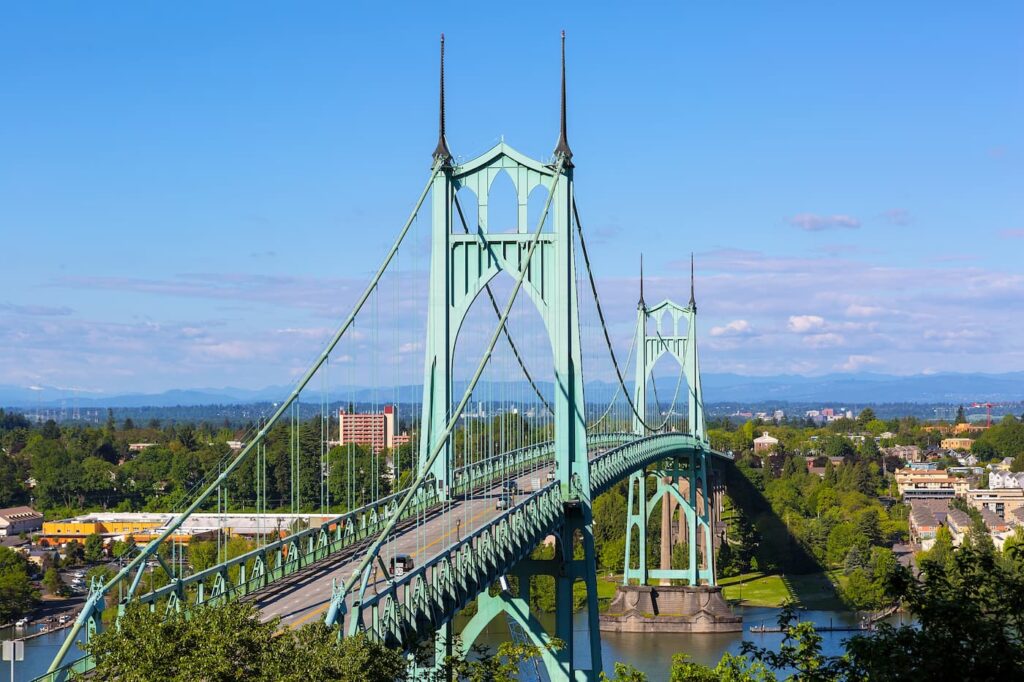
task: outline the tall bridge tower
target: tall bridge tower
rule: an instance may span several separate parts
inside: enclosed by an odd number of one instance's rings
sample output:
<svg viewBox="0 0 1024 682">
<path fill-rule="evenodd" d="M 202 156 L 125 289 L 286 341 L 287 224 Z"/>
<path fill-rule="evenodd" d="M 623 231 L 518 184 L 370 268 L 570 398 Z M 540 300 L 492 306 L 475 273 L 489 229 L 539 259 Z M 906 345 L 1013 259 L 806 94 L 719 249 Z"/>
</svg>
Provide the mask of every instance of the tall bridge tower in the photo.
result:
<svg viewBox="0 0 1024 682">
<path fill-rule="evenodd" d="M 590 486 L 582 371 L 582 357 L 572 229 L 573 166 L 566 128 L 565 37 L 562 33 L 560 133 L 551 165 L 529 158 L 502 142 L 475 159 L 455 166 L 445 136 L 443 36 L 439 136 L 433 157 L 443 165 L 432 186 L 432 232 L 420 458 L 420 473 L 427 467 L 442 498 L 451 490 L 453 464 L 451 443 L 444 432 L 452 407 L 452 363 L 459 331 L 473 302 L 493 278 L 504 272 L 517 278 L 522 273 L 528 249 L 539 231 L 535 253 L 522 285 L 542 318 L 549 337 L 554 363 L 554 438 L 556 478 L 560 483 L 564 520 L 557 535 L 555 559 L 528 562 L 519 569 L 519 594 L 508 600 L 480 598 L 477 618 L 466 627 L 473 632 L 502 612 L 518 623 L 536 644 L 545 645 L 550 639 L 529 612 L 530 575 L 553 575 L 556 588 L 556 622 L 554 635 L 564 643 L 563 649 L 545 654 L 545 663 L 552 680 L 596 679 L 601 663 Z M 488 194 L 493 181 L 504 172 L 513 181 L 518 207 L 515 233 L 498 233 L 488 230 Z M 589 668 L 579 667 L 574 655 L 573 586 L 579 580 L 586 585 L 589 643 Z M 551 231 L 527 224 L 528 198 L 537 187 L 546 189 L 551 209 Z M 462 210 L 455 193 L 464 188 L 475 194 L 477 223 L 464 232 L 455 229 Z M 451 634 L 446 625 L 437 637 L 450 641 Z M 574 559 L 576 547 L 582 547 L 582 558 Z M 440 446 L 442 456 L 427 459 Z"/>
</svg>

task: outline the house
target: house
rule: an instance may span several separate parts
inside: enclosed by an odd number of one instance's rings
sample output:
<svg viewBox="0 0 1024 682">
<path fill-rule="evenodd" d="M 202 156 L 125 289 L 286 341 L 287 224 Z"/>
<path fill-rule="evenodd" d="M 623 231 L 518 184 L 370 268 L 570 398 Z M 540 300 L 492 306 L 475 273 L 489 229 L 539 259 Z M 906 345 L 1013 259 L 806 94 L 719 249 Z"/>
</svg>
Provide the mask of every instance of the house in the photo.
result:
<svg viewBox="0 0 1024 682">
<path fill-rule="evenodd" d="M 0 510 L 0 536 L 16 536 L 22 533 L 30 533 L 37 532 L 42 529 L 43 521 L 43 514 L 27 506 L 20 506 Z"/>
<path fill-rule="evenodd" d="M 958 457 L 959 463 L 964 466 L 972 467 L 978 465 L 978 460 L 976 456 L 972 454 L 967 454 L 969 455 Z"/>
<path fill-rule="evenodd" d="M 997 470 L 991 472 L 989 478 L 989 489 L 1019 488 L 1024 488 L 1024 472 L 1020 472 L 1012 473 L 1008 471 L 1001 471 Z"/>
<path fill-rule="evenodd" d="M 944 523 L 948 509 L 948 502 L 944 500 L 915 500 L 911 502 L 909 517 L 909 526 L 911 542 L 924 550 L 929 550 L 934 544 L 938 527 Z"/>
<path fill-rule="evenodd" d="M 773 451 L 779 444 L 779 440 L 769 435 L 768 431 L 764 431 L 761 436 L 753 440 L 755 453 L 768 453 Z"/>
</svg>

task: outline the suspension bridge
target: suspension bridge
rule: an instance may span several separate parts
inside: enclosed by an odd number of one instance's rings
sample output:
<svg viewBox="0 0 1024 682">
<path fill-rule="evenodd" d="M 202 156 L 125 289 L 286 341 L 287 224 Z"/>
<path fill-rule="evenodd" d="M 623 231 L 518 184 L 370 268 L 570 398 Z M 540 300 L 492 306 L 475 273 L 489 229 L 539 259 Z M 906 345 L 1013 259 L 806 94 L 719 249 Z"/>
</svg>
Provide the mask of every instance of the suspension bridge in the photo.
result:
<svg viewBox="0 0 1024 682">
<path fill-rule="evenodd" d="M 433 651 L 435 667 L 453 650 L 454 635 L 468 648 L 494 619 L 504 619 L 513 637 L 543 648 L 537 671 L 552 680 L 596 680 L 602 670 L 592 503 L 596 496 L 625 481 L 629 487 L 624 586 L 674 581 L 694 589 L 715 585 L 714 546 L 719 466 L 731 456 L 711 449 L 705 427 L 696 337 L 697 310 L 692 279 L 688 304 L 644 302 L 642 269 L 636 322 L 626 360 L 620 359 L 598 290 L 576 199 L 573 158 L 566 126 L 565 37 L 562 33 L 560 133 L 551 159 L 531 159 L 502 141 L 474 159 L 458 159 L 450 152 L 446 135 L 443 36 L 441 42 L 439 133 L 427 182 L 404 224 L 349 314 L 286 398 L 254 426 L 238 449 L 180 502 L 175 518 L 108 581 L 93 580 L 87 602 L 43 680 L 61 680 L 94 666 L 77 643 L 108 627 L 134 602 L 165 614 L 245 599 L 290 628 L 321 618 L 345 637 L 361 632 L 394 648 Z M 192 514 L 243 510 L 258 516 L 282 509 L 319 515 L 308 527 L 266 528 L 247 551 L 234 555 L 218 541 L 217 565 L 195 571 L 176 532 Z M 397 417 L 409 440 L 387 449 L 361 447 L 331 432 L 338 404 L 372 410 L 387 402 L 420 412 Z M 538 576 L 554 583 L 554 626 L 546 629 L 531 606 L 531 578 Z M 661 566 L 648 568 L 647 523 L 659 507 L 663 517 Z M 654 366 L 663 358 L 674 366 L 675 388 L 668 406 L 658 397 Z M 584 623 L 574 622 L 574 587 L 582 582 Z M 420 384 L 423 396 L 417 403 L 405 399 L 400 387 Z M 685 566 L 671 565 L 674 544 L 686 544 Z M 145 590 L 146 570 L 163 574 L 162 586 Z M 543 544 L 554 545 L 552 558 L 534 558 Z M 474 601 L 475 616 L 456 619 Z M 609 377 L 605 383 L 583 381 L 586 375 Z"/>
</svg>

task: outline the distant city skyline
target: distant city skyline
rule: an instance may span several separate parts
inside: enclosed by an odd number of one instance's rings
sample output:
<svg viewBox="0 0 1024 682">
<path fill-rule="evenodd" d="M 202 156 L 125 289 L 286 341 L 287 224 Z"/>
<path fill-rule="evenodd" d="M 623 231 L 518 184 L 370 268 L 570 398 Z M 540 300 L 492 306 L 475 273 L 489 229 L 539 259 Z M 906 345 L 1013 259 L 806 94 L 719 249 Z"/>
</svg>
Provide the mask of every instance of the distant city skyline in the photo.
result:
<svg viewBox="0 0 1024 682">
<path fill-rule="evenodd" d="M 4 6 L 0 11 L 0 150 L 0 385 L 67 387 L 110 394 L 211 386 L 257 389 L 292 382 L 348 311 L 400 226 L 425 178 L 437 132 L 437 35 L 447 33 L 448 142 L 458 158 L 471 158 L 502 139 L 529 155 L 548 160 L 558 132 L 558 31 L 568 32 L 568 120 L 577 194 L 616 347 L 625 355 L 635 317 L 640 251 L 644 251 L 647 301 L 689 296 L 689 253 L 695 252 L 702 370 L 753 375 L 855 373 L 1011 372 L 1024 370 L 1024 44 L 1024 6 L 1008 1 L 961 7 L 911 4 L 661 7 L 572 5 L 520 7 L 513 13 L 469 6 L 451 14 L 413 5 L 383 21 L 378 9 L 311 3 L 301 11 L 230 2 L 194 8 Z M 409 286 L 409 299 L 380 322 L 403 327 L 413 368 L 421 292 Z M 422 260 L 403 262 L 402 276 L 414 282 L 425 274 Z M 369 381 L 365 363 L 354 362 L 350 383 Z M 350 361 L 368 351 L 365 339 L 346 351 Z"/>
</svg>

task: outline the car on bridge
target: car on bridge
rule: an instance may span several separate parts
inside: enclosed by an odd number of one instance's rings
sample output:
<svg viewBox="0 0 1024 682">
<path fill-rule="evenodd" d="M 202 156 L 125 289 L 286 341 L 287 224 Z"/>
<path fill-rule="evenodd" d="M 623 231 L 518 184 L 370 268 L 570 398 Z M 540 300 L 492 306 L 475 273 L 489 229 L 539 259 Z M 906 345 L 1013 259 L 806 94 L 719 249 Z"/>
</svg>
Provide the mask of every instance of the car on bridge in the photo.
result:
<svg viewBox="0 0 1024 682">
<path fill-rule="evenodd" d="M 412 571 L 415 566 L 414 560 L 412 556 L 407 554 L 397 554 L 390 559 L 390 565 L 392 576 L 396 578 L 404 576 L 408 572 Z"/>
<path fill-rule="evenodd" d="M 554 481 L 556 477 L 556 473 L 554 469 L 552 469 L 547 472 L 547 480 L 548 482 L 552 482 Z"/>
<path fill-rule="evenodd" d="M 495 509 L 500 511 L 510 509 L 513 505 L 513 495 L 506 493 L 504 493 L 496 499 Z"/>
<path fill-rule="evenodd" d="M 517 480 L 507 480 L 502 483 L 502 488 L 503 492 L 514 494 L 519 492 L 519 486 Z"/>
</svg>

